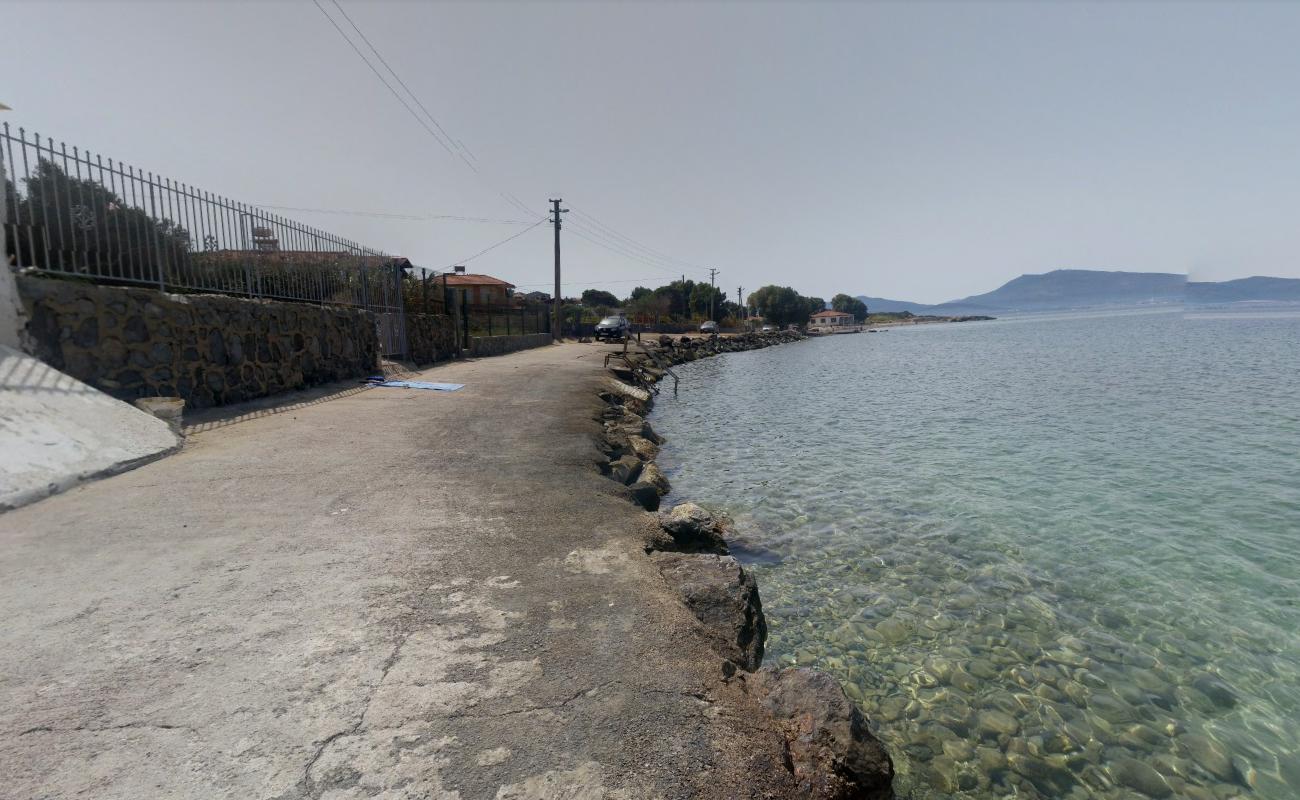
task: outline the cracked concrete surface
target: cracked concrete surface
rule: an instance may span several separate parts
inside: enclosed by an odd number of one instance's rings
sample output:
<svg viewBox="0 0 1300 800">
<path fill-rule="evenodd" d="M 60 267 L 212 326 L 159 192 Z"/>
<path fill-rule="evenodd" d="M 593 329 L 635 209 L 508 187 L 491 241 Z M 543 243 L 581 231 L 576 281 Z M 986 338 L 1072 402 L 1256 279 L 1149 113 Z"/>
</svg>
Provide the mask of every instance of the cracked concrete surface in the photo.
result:
<svg viewBox="0 0 1300 800">
<path fill-rule="evenodd" d="M 781 765 L 782 744 L 741 691 L 721 681 L 720 661 L 639 548 L 645 517 L 594 469 L 602 347 L 570 344 L 430 369 L 427 378 L 467 384 L 455 394 L 396 389 L 341 392 L 329 401 L 244 410 L 232 425 L 211 414 L 179 455 L 0 516 L 0 785 L 3 796 L 55 798 L 566 798 L 785 797 L 794 791 Z"/>
</svg>

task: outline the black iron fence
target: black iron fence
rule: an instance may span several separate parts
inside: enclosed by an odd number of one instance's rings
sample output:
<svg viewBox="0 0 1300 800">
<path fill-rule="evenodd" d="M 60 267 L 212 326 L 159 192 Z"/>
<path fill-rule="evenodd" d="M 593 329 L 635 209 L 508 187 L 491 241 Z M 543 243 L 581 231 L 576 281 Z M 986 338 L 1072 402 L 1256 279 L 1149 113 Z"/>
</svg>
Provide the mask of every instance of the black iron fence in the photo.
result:
<svg viewBox="0 0 1300 800">
<path fill-rule="evenodd" d="M 354 306 L 374 311 L 384 354 L 405 353 L 401 264 L 382 252 L 245 204 L 40 136 L 0 125 L 0 174 L 4 174 L 6 263 L 14 267 L 108 283 L 144 285 L 175 292 L 209 292 L 288 301 Z"/>
</svg>

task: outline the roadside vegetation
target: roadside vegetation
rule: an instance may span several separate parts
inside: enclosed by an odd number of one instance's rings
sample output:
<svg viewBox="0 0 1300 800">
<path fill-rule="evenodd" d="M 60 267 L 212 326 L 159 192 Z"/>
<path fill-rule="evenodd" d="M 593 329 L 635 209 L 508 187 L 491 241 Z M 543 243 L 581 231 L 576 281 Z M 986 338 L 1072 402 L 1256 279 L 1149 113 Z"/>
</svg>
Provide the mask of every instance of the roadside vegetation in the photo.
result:
<svg viewBox="0 0 1300 800">
<path fill-rule="evenodd" d="M 621 311 L 633 322 L 641 324 L 695 324 L 709 319 L 712 302 L 713 318 L 723 327 L 739 327 L 745 318 L 757 316 L 765 323 L 781 327 L 806 324 L 813 313 L 828 308 L 853 314 L 856 322 L 867 320 L 868 309 L 859 299 L 846 294 L 836 294 L 829 304 L 823 298 L 804 296 L 792 288 L 772 285 L 764 286 L 748 295 L 745 308 L 727 297 L 723 290 L 705 283 L 684 279 L 653 288 L 638 285 L 623 299 L 606 290 L 588 289 L 578 298 L 565 299 L 567 323 L 593 323 L 614 312 Z"/>
</svg>

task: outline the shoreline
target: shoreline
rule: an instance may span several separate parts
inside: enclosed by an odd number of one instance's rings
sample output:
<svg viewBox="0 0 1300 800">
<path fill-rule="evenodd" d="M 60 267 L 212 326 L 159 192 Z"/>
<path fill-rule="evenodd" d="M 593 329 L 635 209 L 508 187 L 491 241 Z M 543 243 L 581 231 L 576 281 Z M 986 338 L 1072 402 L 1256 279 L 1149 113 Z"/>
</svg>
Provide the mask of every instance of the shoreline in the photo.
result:
<svg viewBox="0 0 1300 800">
<path fill-rule="evenodd" d="M 0 540 L 6 545 L 0 605 L 10 623 L 0 641 L 10 659 L 0 691 L 9 700 L 0 750 L 14 793 L 63 799 L 93 791 L 103 798 L 233 795 L 298 800 L 322 796 L 359 797 L 401 791 L 466 798 L 542 796 L 561 787 L 574 796 L 732 798 L 856 797 L 834 775 L 858 719 L 836 683 L 811 675 L 769 680 L 734 666 L 746 650 L 722 656 L 701 608 L 740 608 L 752 593 L 723 555 L 702 559 L 644 549 L 663 527 L 598 470 L 608 381 L 600 347 L 566 344 L 438 366 L 418 374 L 427 380 L 463 383 L 454 394 L 339 384 L 267 404 L 229 407 L 197 426 L 179 454 L 0 515 Z M 668 577 L 693 578 L 691 592 Z"/>
<path fill-rule="evenodd" d="M 800 341 L 811 337 L 787 331 L 705 339 L 662 335 L 643 352 L 625 350 L 600 396 L 603 402 L 601 448 L 607 458 L 601 472 L 627 488 L 628 500 L 657 515 L 655 528 L 645 539 L 644 552 L 703 625 L 714 651 L 723 657 L 722 682 L 740 686 L 744 694 L 757 700 L 785 741 L 785 765 L 799 783 L 800 797 L 882 800 L 893 797 L 894 764 L 882 743 L 869 732 L 866 717 L 833 676 L 811 668 L 762 667 L 767 629 L 757 582 L 728 551 L 732 522 L 688 501 L 661 512 L 660 501 L 672 488 L 655 461 L 663 441 L 645 419 L 654 403 L 658 383 L 672 374 L 672 366 L 704 358 Z"/>
</svg>

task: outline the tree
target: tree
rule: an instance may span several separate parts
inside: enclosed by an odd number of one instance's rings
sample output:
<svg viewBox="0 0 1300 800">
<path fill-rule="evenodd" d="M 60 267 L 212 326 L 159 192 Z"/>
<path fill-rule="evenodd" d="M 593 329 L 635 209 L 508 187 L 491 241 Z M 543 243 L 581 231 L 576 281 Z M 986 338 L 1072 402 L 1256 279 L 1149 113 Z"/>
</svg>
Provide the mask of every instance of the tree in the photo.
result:
<svg viewBox="0 0 1300 800">
<path fill-rule="evenodd" d="M 777 326 L 783 326 L 791 324 L 806 324 L 812 311 L 812 299 L 801 296 L 793 288 L 768 285 L 761 288 L 750 295 L 748 301 L 751 306 L 770 323 Z"/>
<path fill-rule="evenodd" d="M 21 197 L 15 185 L 6 180 L 10 217 L 24 220 L 26 231 L 16 231 L 6 248 L 19 265 L 73 271 L 91 271 L 101 276 L 137 279 L 154 273 L 161 267 L 170 271 L 185 263 L 190 249 L 190 232 L 168 218 L 155 219 L 94 180 L 72 177 L 52 161 L 42 158 L 29 176 L 22 179 L 24 193 Z"/>
<path fill-rule="evenodd" d="M 653 290 L 643 286 L 639 286 L 633 289 L 627 300 L 627 304 L 631 304 L 633 302 L 638 300 L 647 295 L 653 294 Z"/>
<path fill-rule="evenodd" d="M 613 294 L 607 291 L 595 289 L 588 289 L 583 291 L 581 297 L 582 305 L 592 308 L 616 308 L 620 306 L 618 298 Z"/>
<path fill-rule="evenodd" d="M 702 282 L 694 284 L 690 294 L 689 311 L 692 316 L 707 317 L 712 309 L 716 313 L 726 299 L 724 293 L 715 287 Z"/>
<path fill-rule="evenodd" d="M 865 303 L 860 299 L 841 293 L 834 296 L 832 300 L 832 309 L 840 312 L 852 314 L 856 322 L 860 323 L 865 321 L 868 315 L 868 309 Z"/>
<path fill-rule="evenodd" d="M 670 300 L 667 295 L 650 291 L 627 303 L 627 309 L 630 316 L 634 321 L 642 323 L 659 322 L 662 317 L 667 316 L 670 312 Z"/>
</svg>

